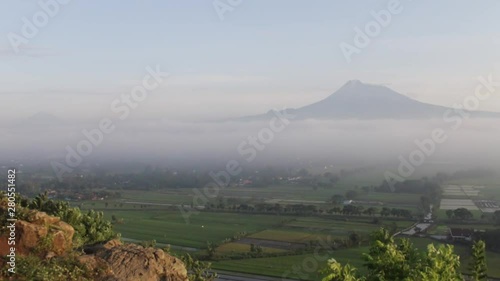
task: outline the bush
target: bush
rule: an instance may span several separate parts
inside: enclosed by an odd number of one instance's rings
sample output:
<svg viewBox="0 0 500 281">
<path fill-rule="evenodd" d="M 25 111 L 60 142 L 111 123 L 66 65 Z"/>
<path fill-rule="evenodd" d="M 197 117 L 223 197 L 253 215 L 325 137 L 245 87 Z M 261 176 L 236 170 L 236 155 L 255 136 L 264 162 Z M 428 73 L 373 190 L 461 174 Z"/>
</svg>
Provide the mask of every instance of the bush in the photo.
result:
<svg viewBox="0 0 500 281">
<path fill-rule="evenodd" d="M 60 201 L 54 201 L 47 198 L 46 194 L 42 194 L 27 202 L 27 207 L 33 209 L 45 212 L 50 215 L 59 217 L 63 221 L 71 225 L 75 230 L 75 234 L 73 240 L 75 247 L 106 241 L 116 237 L 116 235 L 113 231 L 111 222 L 105 219 L 102 212 L 97 212 L 93 210 L 90 210 L 86 213 L 82 213 L 81 209 L 71 207 L 68 202 Z"/>
<path fill-rule="evenodd" d="M 62 258 L 53 258 L 49 260 L 43 260 L 36 256 L 32 255 L 24 257 L 17 257 L 16 272 L 17 280 L 58 281 L 89 281 L 94 280 L 92 273 L 79 263 L 75 256 L 71 256 Z M 8 278 L 9 274 L 5 267 L 0 274 L 0 277 Z"/>
</svg>

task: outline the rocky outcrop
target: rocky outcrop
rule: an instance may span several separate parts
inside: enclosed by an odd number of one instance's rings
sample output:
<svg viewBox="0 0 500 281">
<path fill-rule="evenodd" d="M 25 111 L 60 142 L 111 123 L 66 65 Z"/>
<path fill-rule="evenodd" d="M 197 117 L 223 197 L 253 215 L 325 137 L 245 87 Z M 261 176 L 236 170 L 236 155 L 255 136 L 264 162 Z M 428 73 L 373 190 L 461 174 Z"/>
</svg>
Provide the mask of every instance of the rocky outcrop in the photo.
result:
<svg viewBox="0 0 500 281">
<path fill-rule="evenodd" d="M 182 261 L 165 253 L 163 250 L 152 248 L 147 248 L 134 244 L 123 244 L 117 240 L 111 240 L 108 243 L 91 247 L 85 250 L 88 254 L 80 257 L 80 261 L 91 269 L 101 266 L 105 268 L 107 273 L 106 280 L 127 281 L 187 281 L 187 271 Z"/>
<path fill-rule="evenodd" d="M 68 224 L 60 220 L 58 217 L 50 216 L 43 212 L 31 211 L 30 212 L 25 220 L 18 220 L 16 223 L 16 254 L 21 255 L 26 255 L 32 253 L 42 256 L 59 256 L 63 255 L 72 249 L 72 241 L 74 233 L 74 229 Z M 8 247 L 1 247 L 0 254 L 2 256 L 7 254 Z M 6 246 L 7 236 L 0 237 L 0 244 Z"/>
<path fill-rule="evenodd" d="M 32 210 L 21 220 L 16 221 L 16 256 L 25 256 L 29 254 L 35 254 L 42 259 L 48 259 L 59 256 L 62 260 L 67 256 L 77 257 L 82 267 L 86 267 L 93 272 L 93 280 L 102 281 L 188 281 L 186 268 L 182 261 L 165 253 L 161 250 L 153 248 L 146 248 L 133 244 L 123 244 L 118 240 L 111 240 L 104 244 L 99 244 L 85 249 L 85 254 L 81 255 L 81 251 L 74 251 L 72 241 L 75 232 L 72 226 L 62 221 L 58 218 L 39 211 Z M 0 255 L 4 256 L 8 254 L 9 247 L 4 247 L 8 240 L 8 233 L 3 233 L 0 237 Z M 7 211 L 5 202 L 0 201 L 0 212 Z M 3 259 L 0 259 L 0 267 L 4 266 Z"/>
</svg>

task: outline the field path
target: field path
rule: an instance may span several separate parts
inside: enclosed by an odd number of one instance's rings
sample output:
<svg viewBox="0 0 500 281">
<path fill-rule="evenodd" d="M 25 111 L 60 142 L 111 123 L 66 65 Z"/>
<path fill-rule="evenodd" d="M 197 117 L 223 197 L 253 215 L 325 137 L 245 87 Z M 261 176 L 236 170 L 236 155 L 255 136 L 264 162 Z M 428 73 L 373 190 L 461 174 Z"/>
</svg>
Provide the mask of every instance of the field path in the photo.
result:
<svg viewBox="0 0 500 281">
<path fill-rule="evenodd" d="M 252 280 L 261 281 L 298 281 L 294 279 L 285 279 L 281 278 L 264 276 L 258 275 L 254 275 L 242 273 L 236 273 L 227 271 L 215 270 L 218 274 L 218 276 L 217 280 L 222 281 L 254 281 Z"/>
</svg>

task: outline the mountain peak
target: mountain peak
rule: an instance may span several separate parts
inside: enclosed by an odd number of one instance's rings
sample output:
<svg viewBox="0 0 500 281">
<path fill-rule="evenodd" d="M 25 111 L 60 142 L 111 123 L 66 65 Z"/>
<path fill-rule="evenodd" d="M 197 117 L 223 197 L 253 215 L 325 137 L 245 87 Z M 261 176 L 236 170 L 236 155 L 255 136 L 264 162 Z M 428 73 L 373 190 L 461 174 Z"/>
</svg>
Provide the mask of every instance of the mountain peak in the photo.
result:
<svg viewBox="0 0 500 281">
<path fill-rule="evenodd" d="M 403 118 L 407 116 L 411 117 L 430 116 L 437 116 L 439 110 L 435 106 L 423 104 L 382 85 L 364 83 L 359 80 L 349 80 L 346 84 L 329 96 L 322 100 L 307 106 L 296 109 L 299 115 L 308 116 L 305 118 Z"/>
<path fill-rule="evenodd" d="M 350 98 L 358 97 L 371 98 L 375 97 L 378 98 L 384 97 L 385 98 L 392 96 L 403 96 L 387 87 L 380 85 L 363 83 L 362 81 L 358 80 L 350 80 L 330 96 L 330 98 L 336 97 L 339 98 L 341 97 Z"/>
<path fill-rule="evenodd" d="M 317 102 L 295 109 L 291 109 L 297 120 L 302 119 L 401 119 L 424 118 L 442 118 L 444 112 L 451 109 L 445 107 L 424 103 L 410 98 L 391 89 L 385 85 L 364 83 L 359 80 L 349 80 L 340 88 L 332 94 Z M 500 114 L 489 113 L 481 112 L 482 116 L 500 118 Z M 267 118 L 271 113 L 265 115 L 259 115 L 259 118 Z M 245 117 L 245 120 L 251 120 L 256 117 Z"/>
<path fill-rule="evenodd" d="M 394 94 L 399 94 L 385 86 L 374 84 L 365 83 L 360 80 L 349 80 L 332 95 L 343 95 L 341 94 L 354 95 L 376 92 L 391 92 Z"/>
<path fill-rule="evenodd" d="M 347 83 L 343 86 L 360 86 L 365 84 L 362 81 L 355 79 L 353 80 L 351 80 L 347 81 Z"/>
</svg>

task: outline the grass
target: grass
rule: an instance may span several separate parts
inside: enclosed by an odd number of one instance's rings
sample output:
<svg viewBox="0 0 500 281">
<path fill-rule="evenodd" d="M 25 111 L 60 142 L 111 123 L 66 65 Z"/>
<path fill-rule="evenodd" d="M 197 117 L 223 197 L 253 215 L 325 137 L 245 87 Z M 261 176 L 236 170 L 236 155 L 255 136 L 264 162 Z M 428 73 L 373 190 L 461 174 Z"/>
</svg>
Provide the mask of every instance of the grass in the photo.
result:
<svg viewBox="0 0 500 281">
<path fill-rule="evenodd" d="M 368 234 L 382 226 L 372 223 L 373 218 L 367 217 L 348 217 L 342 220 L 323 217 L 302 217 L 250 214 L 202 212 L 196 215 L 192 215 L 188 225 L 182 216 L 181 212 L 166 206 L 151 206 L 144 208 L 130 204 L 123 204 L 123 202 L 132 201 L 174 204 L 188 196 L 188 191 L 178 190 L 161 192 L 153 191 L 142 192 L 129 190 L 122 193 L 122 198 L 115 200 L 77 202 L 84 209 L 92 208 L 103 211 L 108 219 L 113 215 L 119 219 L 123 219 L 124 223 L 114 225 L 115 231 L 120 232 L 123 237 L 139 240 L 150 240 L 154 239 L 158 242 L 187 247 L 204 248 L 207 241 L 218 243 L 232 236 L 238 232 L 246 232 L 250 234 L 255 234 L 257 238 L 290 242 L 306 242 L 329 236 L 336 238 L 344 238 L 353 230 L 362 234 Z M 288 187 L 279 186 L 267 188 L 227 188 L 228 192 L 237 191 L 243 193 L 238 196 L 245 196 L 245 192 L 263 195 L 267 193 L 276 196 L 287 194 L 293 198 L 301 194 L 311 194 L 310 190 L 300 186 Z M 397 227 L 401 229 L 408 226 L 411 222 L 396 221 Z M 319 190 L 319 195 L 332 190 Z"/>
<path fill-rule="evenodd" d="M 370 201 L 379 201 L 390 207 L 412 207 L 419 203 L 419 197 L 413 194 L 393 193 L 364 192 L 359 186 L 351 183 L 338 183 L 334 188 L 322 188 L 314 189 L 310 186 L 298 185 L 276 185 L 263 188 L 253 187 L 230 187 L 220 190 L 219 196 L 239 198 L 248 202 L 260 202 L 273 199 L 284 200 L 282 203 L 287 204 L 286 200 L 293 200 L 304 201 L 303 204 L 313 204 L 307 201 L 318 201 L 326 203 L 335 194 L 344 194 L 350 190 L 355 190 L 359 193 L 357 200 Z M 193 193 L 191 189 L 168 189 L 170 190 L 156 191 L 128 190 L 121 190 L 122 197 L 114 201 L 121 202 L 133 201 L 170 204 L 191 204 Z"/>
<path fill-rule="evenodd" d="M 338 184 L 333 188 L 323 188 L 313 189 L 312 187 L 299 185 L 284 185 L 272 186 L 265 188 L 243 187 L 229 187 L 221 191 L 220 196 L 237 197 L 251 199 L 270 199 L 293 200 L 316 201 L 328 201 L 334 194 L 344 194 L 350 190 L 356 190 L 359 194 L 356 200 L 373 201 L 379 201 L 387 205 L 394 206 L 394 207 L 404 205 L 415 205 L 420 201 L 419 196 L 415 196 L 415 194 L 393 193 L 364 192 L 361 188 L 348 184 Z"/>
<path fill-rule="evenodd" d="M 286 256 L 271 258 L 259 258 L 243 260 L 226 260 L 213 263 L 213 268 L 223 270 L 240 272 L 244 273 L 266 275 L 276 277 L 297 279 L 310 280 L 321 280 L 321 277 L 317 275 L 318 271 L 326 266 L 327 259 L 332 258 L 343 264 L 348 263 L 357 268 L 359 273 L 362 274 L 366 271 L 363 267 L 363 263 L 362 254 L 368 252 L 368 247 L 360 247 L 336 251 L 325 256 L 311 254 L 290 256 Z M 487 252 L 488 273 L 490 277 L 500 278 L 500 269 L 497 264 L 500 264 L 500 254 L 497 253 Z M 455 252 L 461 256 L 461 269 L 463 273 L 468 273 L 468 265 L 470 261 L 469 246 L 455 245 Z M 409 238 L 415 247 L 423 251 L 427 249 L 428 244 L 432 243 L 437 246 L 443 243 L 427 238 Z"/>
<path fill-rule="evenodd" d="M 146 191 L 128 190 L 120 191 L 122 195 L 121 197 L 122 201 L 140 201 L 156 203 L 162 203 L 179 204 L 184 203 L 189 204 L 193 201 L 190 193 L 191 189 L 182 190 L 184 189 L 177 190 L 169 189 L 162 191 Z"/>
<path fill-rule="evenodd" d="M 284 217 L 272 215 L 202 212 L 196 215 L 192 215 L 188 225 L 179 211 L 167 210 L 143 209 L 127 210 L 113 209 L 105 212 L 105 216 L 109 218 L 114 215 L 119 219 L 123 218 L 124 224 L 114 224 L 115 231 L 120 232 L 123 237 L 139 240 L 150 240 L 154 239 L 158 242 L 187 247 L 204 248 L 207 241 L 219 243 L 225 239 L 231 237 L 238 232 L 246 232 L 253 238 L 290 242 L 306 242 L 330 236 L 337 238 L 344 238 L 352 231 L 366 235 L 380 228 L 382 225 L 372 224 L 370 218 L 354 218 L 350 221 L 313 217 L 286 217 L 289 221 L 284 221 Z M 412 223 L 407 221 L 395 221 L 400 230 Z"/>
<path fill-rule="evenodd" d="M 128 201 L 174 204 L 190 204 L 192 197 L 191 189 L 181 190 L 151 191 L 123 191 L 121 199 L 109 200 L 107 209 L 104 201 L 84 202 L 83 209 L 93 208 L 102 210 L 109 219 L 113 215 L 124 219 L 124 223 L 115 225 L 115 231 L 122 233 L 123 237 L 141 240 L 155 240 L 161 243 L 204 249 L 207 241 L 218 243 L 227 238 L 231 237 L 238 232 L 246 231 L 251 238 L 298 243 L 302 243 L 314 240 L 324 239 L 328 236 L 335 238 L 346 238 L 351 231 L 355 231 L 365 237 L 382 226 L 389 226 L 394 222 L 399 230 L 411 225 L 412 221 L 396 220 L 380 218 L 381 224 L 374 224 L 371 217 L 350 216 L 341 218 L 328 216 L 322 217 L 281 216 L 273 215 L 203 212 L 191 216 L 188 225 L 179 211 L 163 206 L 140 208 L 131 204 L 118 204 Z M 216 269 L 254 274 L 312 280 L 320 280 L 316 272 L 325 266 L 327 258 L 334 258 L 344 264 L 348 262 L 363 272 L 361 253 L 368 251 L 366 247 L 335 251 L 327 256 L 314 256 L 313 254 L 239 260 L 227 260 L 214 262 L 213 267 Z M 359 200 L 384 202 L 384 206 L 415 209 L 419 201 L 419 196 L 411 194 L 364 192 L 359 188 L 355 188 L 353 183 L 343 181 L 331 189 L 314 189 L 310 187 L 297 185 L 285 186 L 272 186 L 267 188 L 237 187 L 230 187 L 221 191 L 220 196 L 239 198 L 249 203 L 257 203 L 273 199 L 315 201 L 327 201 L 333 194 L 343 194 L 348 190 L 358 190 Z M 218 254 L 244 253 L 250 251 L 250 245 L 235 243 L 227 243 L 216 248 Z M 491 276 L 500 277 L 500 267 L 494 266 L 500 263 L 500 254 L 488 253 L 488 260 Z M 463 271 L 467 271 L 469 249 L 463 246 L 457 246 L 456 250 L 462 257 Z M 435 240 L 411 238 L 417 248 L 425 250 L 429 243 L 437 244 Z M 500 197 L 500 191 L 488 185 L 481 193 Z M 442 233 L 448 227 L 443 225 L 433 229 L 433 233 Z M 265 253 L 276 253 L 284 250 L 263 247 Z M 438 217 L 446 219 L 445 211 L 437 210 Z M 485 225 L 473 224 L 466 227 L 484 229 Z M 480 211 L 474 212 L 475 219 L 480 218 Z M 322 207 L 328 207 L 325 202 Z"/>
<path fill-rule="evenodd" d="M 163 206 L 153 206 L 146 208 L 140 208 L 131 204 L 120 204 L 128 201 L 170 204 L 191 204 L 193 193 L 191 189 L 168 189 L 156 191 L 123 190 L 121 199 L 109 200 L 107 209 L 103 201 L 84 202 L 83 208 L 101 209 L 109 219 L 113 215 L 124 220 L 124 224 L 114 225 L 116 231 L 121 232 L 123 237 L 141 240 L 158 240 L 156 242 L 202 249 L 206 247 L 206 241 L 218 243 L 238 232 L 246 231 L 251 238 L 299 243 L 322 239 L 328 237 L 345 239 L 351 231 L 355 231 L 365 237 L 382 226 L 388 227 L 394 222 L 399 230 L 408 227 L 413 222 L 379 217 L 381 224 L 374 224 L 371 217 L 346 216 L 342 218 L 334 216 L 309 217 L 205 212 L 190 217 L 190 223 L 186 224 L 179 211 Z M 416 214 L 421 195 L 397 193 L 364 192 L 361 187 L 365 185 L 377 185 L 382 182 L 385 169 L 372 169 L 365 173 L 345 177 L 332 188 L 314 188 L 303 185 L 279 185 L 262 188 L 250 187 L 230 187 L 220 190 L 219 196 L 223 198 L 237 198 L 241 201 L 251 204 L 280 200 L 280 204 L 313 204 L 325 209 L 334 207 L 327 202 L 335 194 L 344 194 L 351 189 L 358 192 L 356 200 L 382 202 L 384 206 L 376 206 L 379 210 L 383 207 L 411 209 Z M 270 276 L 312 280 L 320 280 L 317 272 L 325 266 L 327 258 L 334 258 L 343 264 L 348 263 L 358 268 L 361 274 L 364 272 L 362 254 L 368 251 L 368 247 L 362 247 L 335 251 L 328 255 L 319 256 L 312 254 L 238 260 L 226 260 L 214 262 L 213 268 L 223 270 Z M 500 177 L 462 180 L 448 184 L 485 185 L 478 198 L 500 199 Z M 219 255 L 250 252 L 250 246 L 234 242 L 221 245 L 216 249 Z M 489 272 L 491 276 L 500 277 L 500 254 L 488 253 Z M 457 246 L 456 250 L 462 257 L 462 270 L 466 273 L 469 260 L 469 249 L 465 246 Z M 429 243 L 440 244 L 430 239 L 411 238 L 414 245 L 424 251 Z M 431 231 L 436 234 L 446 232 L 449 226 L 460 227 L 460 223 L 450 225 L 440 225 Z M 443 220 L 447 218 L 444 210 L 436 210 L 436 215 Z M 265 253 L 276 253 L 284 250 L 263 247 Z M 473 224 L 461 227 L 485 229 L 485 225 Z M 473 211 L 475 220 L 480 218 L 480 211 Z M 439 169 L 429 168 L 433 173 Z"/>
<path fill-rule="evenodd" d="M 246 273 L 264 275 L 276 277 L 309 280 L 319 280 L 318 276 L 315 275 L 318 270 L 326 265 L 326 261 L 320 261 L 315 264 L 316 266 L 310 269 L 305 269 L 301 268 L 306 258 L 311 258 L 313 255 L 299 255 L 297 256 L 291 256 L 271 258 L 260 258 L 240 260 L 229 260 L 216 262 L 212 263 L 212 268 L 216 269 Z M 294 267 L 300 268 L 296 271 L 300 274 L 293 274 Z"/>
<path fill-rule="evenodd" d="M 318 272 L 325 267 L 328 259 L 333 258 L 342 263 L 349 263 L 360 269 L 363 263 L 361 259 L 362 253 L 367 251 L 366 247 L 352 249 L 335 251 L 331 254 L 318 254 L 320 255 L 310 254 L 289 256 L 285 256 L 270 258 L 259 258 L 244 260 L 229 260 L 214 262 L 212 267 L 216 269 L 246 273 L 265 275 L 275 277 L 308 280 L 321 280 L 321 276 L 318 275 Z"/>
<path fill-rule="evenodd" d="M 150 240 L 155 239 L 157 242 L 189 247 L 202 248 L 206 247 L 206 241 L 218 243 L 227 238 L 231 237 L 238 232 L 246 231 L 248 233 L 258 232 L 277 225 L 281 222 L 281 218 L 277 216 L 224 213 L 214 213 L 202 212 L 197 215 L 192 215 L 188 225 L 179 211 L 137 210 L 128 210 L 124 211 L 113 211 L 105 213 L 107 217 L 115 216 L 124 219 L 124 223 L 114 225 L 116 231 L 121 233 L 123 237 L 141 240 Z"/>
<path fill-rule="evenodd" d="M 263 231 L 262 231 L 249 236 L 250 238 L 263 239 L 268 240 L 281 241 L 293 243 L 306 243 L 312 240 L 326 239 L 327 234 L 322 234 L 307 232 L 302 232 L 286 230 L 282 229 L 283 230 L 273 229 L 268 229 Z"/>
<path fill-rule="evenodd" d="M 372 223 L 373 218 L 367 217 L 346 217 L 342 220 L 334 220 L 326 218 L 316 217 L 301 217 L 285 224 L 286 227 L 297 229 L 305 229 L 316 232 L 319 230 L 334 236 L 342 236 L 344 237 L 353 231 L 362 234 L 368 234 L 377 230 L 385 224 L 390 224 L 388 221 L 384 222 L 382 217 L 382 225 Z M 413 222 L 405 221 L 394 221 L 399 230 L 411 225 Z"/>
<path fill-rule="evenodd" d="M 217 248 L 217 253 L 220 254 L 243 253 L 247 253 L 250 252 L 251 247 L 249 244 L 233 243 L 228 243 L 223 245 L 222 245 Z M 281 253 L 286 252 L 286 250 L 271 248 L 266 247 L 262 247 L 263 252 L 266 253 Z"/>
<path fill-rule="evenodd" d="M 447 217 L 446 212 L 448 210 L 438 209 L 440 210 L 435 210 L 433 214 L 439 219 L 448 219 L 448 215 Z M 473 218 L 476 219 L 480 219 L 482 214 L 483 213 L 479 210 L 468 210 L 473 214 Z"/>
<path fill-rule="evenodd" d="M 447 235 L 449 232 L 449 226 L 447 225 L 434 225 L 434 226 L 427 230 L 427 234 L 434 235 Z"/>
</svg>

